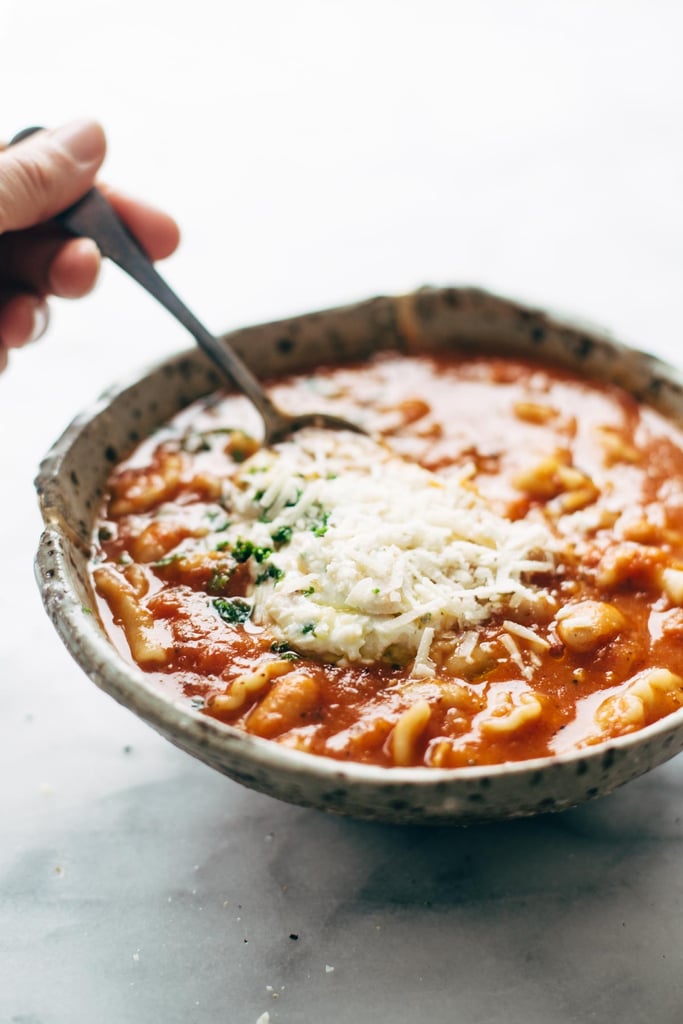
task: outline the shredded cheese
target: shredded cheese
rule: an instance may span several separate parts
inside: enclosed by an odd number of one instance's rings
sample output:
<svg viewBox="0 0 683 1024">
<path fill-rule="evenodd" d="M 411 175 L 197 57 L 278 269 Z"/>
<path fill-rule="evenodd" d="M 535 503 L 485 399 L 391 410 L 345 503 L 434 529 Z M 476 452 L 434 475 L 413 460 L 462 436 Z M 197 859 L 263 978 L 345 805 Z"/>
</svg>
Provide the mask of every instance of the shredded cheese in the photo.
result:
<svg viewBox="0 0 683 1024">
<path fill-rule="evenodd" d="M 434 674 L 429 655 L 432 640 L 446 630 L 475 628 L 495 614 L 535 604 L 545 593 L 527 581 L 530 574 L 552 570 L 552 538 L 543 525 L 524 521 L 511 522 L 496 514 L 462 478 L 438 475 L 400 457 L 387 444 L 359 435 L 307 429 L 288 441 L 259 451 L 243 464 L 225 492 L 232 526 L 219 536 L 233 544 L 243 540 L 259 549 L 260 559 L 251 559 L 253 618 L 293 648 L 341 663 L 386 661 L 406 664 L 414 658 L 413 676 Z"/>
<path fill-rule="evenodd" d="M 505 620 L 502 627 L 509 633 L 527 641 L 534 649 L 544 651 L 549 649 L 550 645 L 548 641 L 530 628 L 522 624 L 513 621 Z"/>
</svg>

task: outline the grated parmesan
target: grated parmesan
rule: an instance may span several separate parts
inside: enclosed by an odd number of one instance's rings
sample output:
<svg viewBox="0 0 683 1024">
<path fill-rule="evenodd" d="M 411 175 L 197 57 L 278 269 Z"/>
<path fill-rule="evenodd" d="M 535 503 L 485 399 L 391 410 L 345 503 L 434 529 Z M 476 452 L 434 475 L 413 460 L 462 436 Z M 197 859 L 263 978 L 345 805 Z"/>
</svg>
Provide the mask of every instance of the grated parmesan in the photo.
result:
<svg viewBox="0 0 683 1024">
<path fill-rule="evenodd" d="M 505 620 L 502 627 L 509 633 L 527 641 L 534 649 L 543 651 L 549 649 L 550 645 L 548 641 L 530 628 L 514 621 Z"/>
<path fill-rule="evenodd" d="M 433 639 L 448 629 L 466 630 L 483 623 L 494 614 L 535 604 L 545 593 L 527 582 L 528 575 L 552 569 L 552 538 L 542 523 L 512 522 L 495 513 L 462 478 L 442 477 L 400 457 L 385 443 L 349 433 L 307 430 L 278 445 L 260 450 L 242 465 L 224 495 L 230 507 L 231 526 L 220 539 L 247 541 L 268 553 L 252 566 L 253 619 L 295 649 L 343 663 L 389 660 L 404 663 L 414 658 L 413 676 L 433 675 L 429 654 Z"/>
<path fill-rule="evenodd" d="M 531 671 L 528 665 L 525 664 L 518 646 L 513 637 L 508 633 L 502 633 L 500 637 L 500 642 L 505 647 L 509 654 L 511 659 L 519 668 L 522 674 L 526 678 L 531 678 Z"/>
</svg>

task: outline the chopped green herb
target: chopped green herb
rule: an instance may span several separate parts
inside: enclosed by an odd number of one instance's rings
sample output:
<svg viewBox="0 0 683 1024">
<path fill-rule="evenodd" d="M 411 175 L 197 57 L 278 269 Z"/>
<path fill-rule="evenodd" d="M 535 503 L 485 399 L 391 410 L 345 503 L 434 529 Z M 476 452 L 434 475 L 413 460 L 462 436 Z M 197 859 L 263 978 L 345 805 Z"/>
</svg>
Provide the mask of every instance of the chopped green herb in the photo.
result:
<svg viewBox="0 0 683 1024">
<path fill-rule="evenodd" d="M 372 592 L 374 595 L 378 595 L 380 592 L 380 588 L 378 587 L 374 587 L 376 588 L 373 588 Z"/>
<path fill-rule="evenodd" d="M 230 541 L 226 540 L 222 540 L 215 546 L 215 550 L 221 552 L 226 550 L 230 548 Z"/>
<path fill-rule="evenodd" d="M 254 546 L 252 542 L 239 537 L 232 549 L 232 554 L 236 561 L 240 563 L 246 562 L 254 553 Z"/>
<path fill-rule="evenodd" d="M 179 552 L 166 556 L 159 560 L 153 563 L 154 567 L 163 567 L 186 558 L 186 554 Z"/>
<path fill-rule="evenodd" d="M 255 502 L 259 502 L 265 493 L 265 489 L 261 489 L 257 491 L 256 491 L 254 495 L 254 500 Z"/>
<path fill-rule="evenodd" d="M 227 588 L 233 574 L 231 570 L 224 568 L 214 571 L 207 584 L 207 591 L 212 594 L 221 593 Z"/>
<path fill-rule="evenodd" d="M 286 642 L 278 642 L 276 641 L 271 644 L 271 651 L 280 655 L 282 659 L 291 661 L 298 660 L 300 656 L 296 652 L 292 650 Z"/>
<path fill-rule="evenodd" d="M 184 450 L 192 454 L 202 452 L 206 452 L 212 450 L 212 442 L 217 442 L 221 436 L 232 435 L 236 431 L 232 428 L 228 427 L 218 427 L 199 432 L 190 432 L 183 437 L 181 441 L 181 445 Z"/>
<path fill-rule="evenodd" d="M 191 454 L 210 451 L 211 446 L 207 439 L 201 434 L 188 434 L 181 442 L 182 449 Z"/>
<path fill-rule="evenodd" d="M 258 575 L 255 582 L 258 585 L 269 579 L 272 579 L 277 582 L 284 577 L 284 571 L 272 563 L 269 563 L 265 568 L 263 572 Z"/>
<path fill-rule="evenodd" d="M 291 541 L 293 531 L 291 527 L 286 525 L 283 525 L 276 529 L 271 535 L 273 542 L 277 545 L 282 545 Z"/>
<path fill-rule="evenodd" d="M 221 597 L 213 598 L 212 604 L 222 620 L 231 624 L 237 624 L 245 622 L 251 613 L 252 607 L 248 602 L 240 598 L 225 599 Z"/>
<path fill-rule="evenodd" d="M 93 613 L 92 609 L 87 606 L 84 605 L 80 607 L 83 613 L 84 614 L 89 615 L 93 615 Z"/>
<path fill-rule="evenodd" d="M 290 501 L 286 502 L 285 507 L 292 507 L 296 505 L 299 501 L 303 493 L 303 489 L 298 487 L 297 486 L 296 494 L 294 498 Z"/>
<path fill-rule="evenodd" d="M 314 535 L 320 537 L 324 536 L 326 534 L 328 527 L 328 523 L 331 513 L 328 511 L 321 510 L 321 514 L 320 519 L 313 523 L 310 528 Z"/>
<path fill-rule="evenodd" d="M 303 635 L 310 634 L 316 637 L 315 628 L 315 622 L 308 622 L 302 626 L 302 630 L 301 631 Z"/>
<path fill-rule="evenodd" d="M 303 597 L 308 597 L 315 593 L 315 586 L 312 585 L 307 588 L 301 592 Z"/>
<path fill-rule="evenodd" d="M 273 554 L 273 549 L 265 546 L 260 547 L 255 545 L 251 541 L 238 538 L 232 549 L 232 556 L 238 563 L 245 563 L 251 556 L 260 564 L 267 560 Z"/>
<path fill-rule="evenodd" d="M 204 514 L 204 518 L 208 519 L 212 526 L 213 532 L 222 532 L 230 526 L 230 520 L 224 517 L 224 521 L 219 525 L 212 525 L 219 519 L 225 516 L 225 513 L 223 509 L 209 509 Z"/>
</svg>

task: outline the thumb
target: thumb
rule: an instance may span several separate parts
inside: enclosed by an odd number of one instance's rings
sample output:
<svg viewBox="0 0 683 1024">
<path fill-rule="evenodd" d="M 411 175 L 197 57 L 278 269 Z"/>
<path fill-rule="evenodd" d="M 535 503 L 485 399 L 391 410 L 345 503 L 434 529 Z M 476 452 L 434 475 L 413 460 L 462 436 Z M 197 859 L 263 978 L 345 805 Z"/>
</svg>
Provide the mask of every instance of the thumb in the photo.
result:
<svg viewBox="0 0 683 1024">
<path fill-rule="evenodd" d="M 0 232 L 22 230 L 49 219 L 75 202 L 92 186 L 96 174 L 104 159 L 106 144 L 104 133 L 100 125 L 92 121 L 76 121 L 56 129 L 39 132 L 16 145 L 0 153 Z"/>
</svg>

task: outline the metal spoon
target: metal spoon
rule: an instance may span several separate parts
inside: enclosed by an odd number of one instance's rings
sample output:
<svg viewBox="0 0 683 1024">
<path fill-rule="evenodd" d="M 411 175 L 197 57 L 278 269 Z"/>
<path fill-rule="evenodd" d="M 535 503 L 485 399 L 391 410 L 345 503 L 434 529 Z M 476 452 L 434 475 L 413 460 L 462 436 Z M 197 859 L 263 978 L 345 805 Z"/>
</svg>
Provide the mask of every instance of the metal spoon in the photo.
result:
<svg viewBox="0 0 683 1024">
<path fill-rule="evenodd" d="M 323 413 L 289 414 L 276 407 L 259 382 L 226 341 L 213 336 L 187 307 L 159 274 L 145 253 L 101 192 L 93 187 L 85 196 L 53 219 L 75 237 L 86 237 L 95 241 L 102 255 L 108 257 L 133 278 L 166 308 L 190 333 L 202 349 L 234 384 L 242 392 L 250 399 L 263 418 L 265 430 L 264 443 L 271 444 L 304 427 L 311 426 L 364 433 L 360 427 L 339 417 Z M 12 138 L 10 146 L 43 129 L 32 127 L 23 130 Z"/>
</svg>

